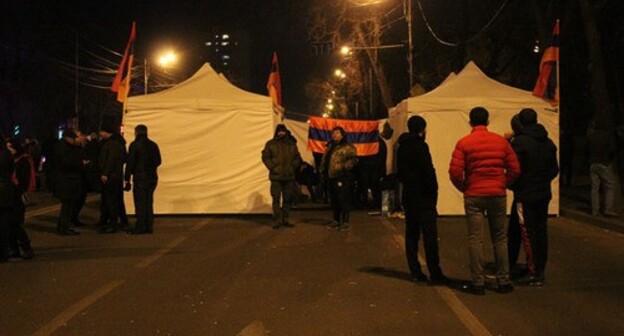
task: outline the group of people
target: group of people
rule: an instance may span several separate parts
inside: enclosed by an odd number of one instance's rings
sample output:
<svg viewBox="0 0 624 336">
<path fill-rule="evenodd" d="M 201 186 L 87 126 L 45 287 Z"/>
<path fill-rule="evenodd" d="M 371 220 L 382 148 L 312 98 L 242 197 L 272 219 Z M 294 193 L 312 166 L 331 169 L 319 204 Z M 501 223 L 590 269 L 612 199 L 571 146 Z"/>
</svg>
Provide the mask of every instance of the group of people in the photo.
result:
<svg viewBox="0 0 624 336">
<path fill-rule="evenodd" d="M 331 134 L 332 140 L 327 144 L 327 149 L 322 158 L 319 173 L 326 182 L 333 215 L 332 227 L 341 230 L 349 230 L 350 211 L 356 207 L 355 180 L 354 169 L 358 161 L 355 146 L 346 141 L 346 131 L 340 127 L 335 127 Z M 292 227 L 293 225 L 289 220 L 289 213 L 291 208 L 296 187 L 295 183 L 297 172 L 304 167 L 302 159 L 295 142 L 289 137 L 286 125 L 280 124 L 276 128 L 274 138 L 268 141 L 262 151 L 262 161 L 269 171 L 269 177 L 271 184 L 270 190 L 272 198 L 273 220 L 273 228 L 278 229 L 282 227 Z"/>
<path fill-rule="evenodd" d="M 101 193 L 100 219 L 97 225 L 99 233 L 113 233 L 123 229 L 132 234 L 148 234 L 154 231 L 153 195 L 158 181 L 157 169 L 161 162 L 160 151 L 157 144 L 148 138 L 148 128 L 144 125 L 138 125 L 135 129 L 135 139 L 126 151 L 126 142 L 114 127 L 103 127 L 98 136 L 94 134 L 86 136 L 76 130 L 68 129 L 62 133 L 62 139 L 46 150 L 47 187 L 61 202 L 61 209 L 56 228 L 58 234 L 68 236 L 80 234 L 75 228 L 85 225 L 79 220 L 79 214 L 86 200 L 87 193 L 96 191 Z M 23 142 L 16 139 L 1 140 L 5 146 L 0 146 L 0 261 L 5 261 L 12 257 L 32 258 L 34 254 L 29 238 L 23 227 L 28 192 L 36 190 L 36 162 L 24 149 Z M 131 227 L 128 222 L 123 197 L 123 190 L 128 191 L 132 190 L 136 213 L 136 223 Z"/>
<path fill-rule="evenodd" d="M 483 247 L 484 225 L 488 224 L 494 249 L 495 262 L 496 292 L 509 293 L 514 289 L 512 280 L 521 285 L 541 286 L 545 279 L 545 269 L 548 257 L 548 240 L 547 231 L 548 207 L 552 197 L 551 182 L 558 174 L 557 149 L 543 125 L 538 123 L 537 114 L 533 109 L 522 109 L 510 122 L 513 131 L 504 136 L 488 131 L 489 113 L 483 106 L 470 110 L 471 133 L 458 141 L 453 152 L 448 172 L 453 185 L 463 193 L 467 227 L 471 285 L 464 288 L 467 292 L 478 295 L 485 295 L 486 280 Z M 408 119 L 408 132 L 399 136 L 397 156 L 397 177 L 402 186 L 401 203 L 405 213 L 405 249 L 407 262 L 413 281 L 443 284 L 449 282 L 440 265 L 438 250 L 437 215 L 438 187 L 436 172 L 426 139 L 427 121 L 419 115 Z M 344 128 L 336 127 L 330 132 L 332 137 L 322 158 L 319 171 L 327 180 L 332 212 L 331 227 L 341 230 L 349 230 L 350 211 L 354 209 L 356 201 L 354 169 L 358 162 L 355 147 L 346 141 Z M 269 171 L 273 211 L 274 229 L 294 226 L 289 220 L 296 171 L 300 169 L 302 160 L 294 141 L 289 140 L 286 127 L 281 124 L 276 127 L 275 137 L 266 143 L 261 159 Z M 418 258 L 418 243 L 422 233 L 429 277 L 423 271 Z M 507 188 L 514 192 L 512 215 L 507 219 Z M 521 268 L 518 263 L 521 245 L 527 258 L 526 268 Z"/>
<path fill-rule="evenodd" d="M 505 137 L 488 131 L 489 113 L 485 108 L 477 107 L 470 111 L 470 122 L 472 132 L 458 141 L 452 155 L 449 171 L 450 180 L 457 189 L 463 193 L 467 227 L 471 285 L 464 288 L 468 293 L 479 295 L 485 295 L 486 279 L 484 269 L 483 244 L 484 226 L 487 221 L 494 249 L 496 272 L 497 293 L 509 293 L 514 289 L 509 267 L 516 268 L 520 245 L 524 247 L 527 260 L 526 273 L 515 272 L 517 284 L 541 286 L 545 278 L 545 268 L 548 256 L 547 220 L 549 203 L 552 197 L 551 182 L 558 174 L 557 149 L 543 125 L 537 123 L 537 113 L 531 109 L 524 109 L 511 119 L 512 132 Z M 415 281 L 430 281 L 434 283 L 443 283 L 447 281 L 439 265 L 436 222 L 437 180 L 426 139 L 426 122 L 421 116 L 413 116 L 408 122 L 409 133 L 402 135 L 399 140 L 398 161 L 398 176 L 403 186 L 402 202 L 406 216 L 406 254 L 410 270 Z M 419 235 L 422 231 L 427 265 L 431 280 L 422 271 L 417 256 Z M 512 213 L 508 223 L 506 214 L 507 198 L 506 189 L 511 189 L 514 194 Z"/>
<path fill-rule="evenodd" d="M 160 152 L 157 144 L 148 138 L 148 131 L 146 125 L 138 125 L 135 129 L 135 139 L 126 151 L 126 143 L 123 137 L 117 132 L 115 127 L 104 127 L 99 131 L 99 138 L 90 139 L 97 145 L 95 151 L 87 151 L 81 134 L 71 129 L 64 131 L 60 142 L 56 145 L 54 157 L 54 195 L 61 199 L 61 209 L 56 231 L 61 235 L 77 235 L 76 227 L 84 225 L 77 218 L 88 191 L 99 191 L 101 195 L 100 218 L 97 225 L 99 233 L 114 233 L 120 230 L 124 230 L 131 234 L 144 234 L 153 232 L 153 196 L 158 180 L 157 169 L 161 162 Z M 136 224 L 130 227 L 126 213 L 123 195 L 124 191 L 133 190 L 133 196 L 136 212 Z"/>
</svg>

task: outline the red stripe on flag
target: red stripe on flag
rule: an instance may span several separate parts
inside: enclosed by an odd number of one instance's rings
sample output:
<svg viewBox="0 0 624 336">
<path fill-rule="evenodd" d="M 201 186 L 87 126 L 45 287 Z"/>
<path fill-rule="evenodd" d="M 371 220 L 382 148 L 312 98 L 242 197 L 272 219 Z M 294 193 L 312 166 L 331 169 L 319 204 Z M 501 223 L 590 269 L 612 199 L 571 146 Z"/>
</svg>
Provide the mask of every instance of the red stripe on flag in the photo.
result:
<svg viewBox="0 0 624 336">
<path fill-rule="evenodd" d="M 130 58 L 130 54 L 131 46 L 134 42 L 136 37 L 136 26 L 135 22 L 133 22 L 129 39 L 128 43 L 125 50 L 124 55 L 120 64 L 113 82 L 111 86 L 111 91 L 115 92 L 119 92 L 122 80 L 126 77 L 125 73 L 129 72 L 128 62 Z"/>
</svg>

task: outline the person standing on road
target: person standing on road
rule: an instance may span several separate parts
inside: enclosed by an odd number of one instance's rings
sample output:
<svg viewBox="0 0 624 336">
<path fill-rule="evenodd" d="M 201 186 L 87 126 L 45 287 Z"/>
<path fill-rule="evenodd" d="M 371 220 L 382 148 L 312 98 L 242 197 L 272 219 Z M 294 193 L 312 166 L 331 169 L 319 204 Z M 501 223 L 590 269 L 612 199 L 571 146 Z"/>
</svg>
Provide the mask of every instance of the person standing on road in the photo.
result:
<svg viewBox="0 0 624 336">
<path fill-rule="evenodd" d="M 436 221 L 437 215 L 438 183 L 429 148 L 425 141 L 426 135 L 426 120 L 419 116 L 412 116 L 408 121 L 408 132 L 401 135 L 398 140 L 399 144 L 397 159 L 397 177 L 403 185 L 403 193 L 402 197 L 406 218 L 405 247 L 408 264 L 413 281 L 425 282 L 429 280 L 434 284 L 441 284 L 447 281 L 439 265 L 437 225 Z M 427 267 L 429 271 L 430 279 L 422 272 L 418 257 L 418 242 L 422 231 Z"/>
<path fill-rule="evenodd" d="M 592 122 L 587 133 L 591 183 L 591 207 L 593 216 L 599 216 L 602 214 L 607 217 L 617 217 L 618 215 L 614 210 L 614 202 L 617 182 L 613 168 L 613 162 L 615 158 L 616 151 L 614 137 L 607 131 L 607 127 L 601 123 Z M 604 211 L 601 213 L 600 191 L 601 185 L 604 192 Z"/>
<path fill-rule="evenodd" d="M 129 234 L 149 234 L 153 233 L 154 227 L 153 195 L 157 185 L 158 180 L 157 169 L 161 164 L 161 157 L 159 147 L 155 142 L 148 138 L 148 128 L 144 125 L 137 125 L 135 128 L 135 140 L 130 144 L 128 158 L 125 173 L 125 190 L 132 189 L 136 215 L 136 222 Z M 133 187 L 130 183 L 132 177 Z"/>
<path fill-rule="evenodd" d="M 321 173 L 328 177 L 328 183 L 331 205 L 333 212 L 333 221 L 330 226 L 343 231 L 349 229 L 350 212 L 355 206 L 355 179 L 353 171 L 358 161 L 357 154 L 355 146 L 347 142 L 345 137 L 346 133 L 342 127 L 335 127 L 331 132 L 332 139 L 322 159 L 321 166 Z"/>
<path fill-rule="evenodd" d="M 123 167 L 126 155 L 126 150 L 121 140 L 121 136 L 115 132 L 116 128 L 111 125 L 105 125 L 100 132 L 100 136 L 102 139 L 102 144 L 98 161 L 100 172 L 101 189 L 100 228 L 100 233 L 115 233 L 120 228 L 121 212 L 121 205 L 123 201 Z"/>
<path fill-rule="evenodd" d="M 269 171 L 269 177 L 271 184 L 270 190 L 272 198 L 273 222 L 273 228 L 278 229 L 283 226 L 288 227 L 294 227 L 289 221 L 289 213 L 292 205 L 295 188 L 295 181 L 296 173 L 300 168 L 302 161 L 300 154 L 295 143 L 289 138 L 286 126 L 282 124 L 277 124 L 274 137 L 266 143 L 262 153 L 262 161 Z"/>
<path fill-rule="evenodd" d="M 78 235 L 79 233 L 71 228 L 71 221 L 78 199 L 82 193 L 83 183 L 83 170 L 86 163 L 82 158 L 81 150 L 76 143 L 76 134 L 72 129 L 68 129 L 63 132 L 62 139 L 56 146 L 55 154 L 56 180 L 54 191 L 56 196 L 61 199 L 61 207 L 60 216 L 57 227 L 57 232 L 61 235 Z"/>
<path fill-rule="evenodd" d="M 508 141 L 502 136 L 488 131 L 489 115 L 488 111 L 482 107 L 475 107 L 470 112 L 471 133 L 458 141 L 452 155 L 449 171 L 450 178 L 454 186 L 464 194 L 464 201 L 468 232 L 471 279 L 472 284 L 466 289 L 470 294 L 485 295 L 485 284 L 483 250 L 483 227 L 487 218 L 494 247 L 494 252 L 497 269 L 496 276 L 498 284 L 497 292 L 506 293 L 513 291 L 513 286 L 510 280 L 509 271 L 506 224 L 506 190 L 517 178 L 520 173 L 520 168 L 518 160 Z"/>
<path fill-rule="evenodd" d="M 16 187 L 12 180 L 12 176 L 14 172 L 14 161 L 11 154 L 5 145 L 0 145 L 0 263 L 8 261 L 10 226 L 11 217 L 17 193 Z M 6 143 L 4 137 L 0 133 L 0 143 L 2 144 Z"/>
<path fill-rule="evenodd" d="M 515 138 L 511 145 L 519 160 L 522 173 L 512 186 L 517 204 L 517 210 L 525 225 L 530 245 L 527 255 L 528 274 L 517 281 L 518 284 L 525 284 L 535 286 L 541 286 L 544 280 L 544 273 L 548 255 L 548 239 L 547 232 L 548 206 L 552 197 L 551 182 L 560 173 L 557 161 L 557 149 L 543 125 L 537 123 L 537 113 L 532 109 L 524 109 L 518 114 L 523 129 L 522 133 Z"/>
<path fill-rule="evenodd" d="M 32 157 L 27 153 L 18 139 L 11 139 L 5 144 L 13 156 L 15 165 L 15 172 L 13 176 L 13 181 L 17 188 L 17 192 L 10 227 L 10 249 L 11 257 L 21 257 L 26 260 L 34 258 L 34 251 L 31 246 L 31 242 L 24 228 L 26 209 L 25 199 L 28 192 L 34 191 L 36 187 L 35 172 L 34 163 Z"/>
</svg>

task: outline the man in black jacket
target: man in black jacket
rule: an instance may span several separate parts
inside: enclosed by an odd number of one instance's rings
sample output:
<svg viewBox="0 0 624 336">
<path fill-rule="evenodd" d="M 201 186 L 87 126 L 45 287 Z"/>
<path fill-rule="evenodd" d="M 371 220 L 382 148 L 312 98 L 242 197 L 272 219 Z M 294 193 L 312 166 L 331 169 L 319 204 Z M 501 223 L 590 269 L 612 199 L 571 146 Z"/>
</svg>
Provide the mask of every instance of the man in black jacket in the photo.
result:
<svg viewBox="0 0 624 336">
<path fill-rule="evenodd" d="M 279 124 L 276 128 L 274 138 L 267 142 L 262 152 L 262 161 L 269 171 L 269 178 L 271 182 L 271 189 L 273 216 L 274 223 L 273 228 L 277 229 L 283 226 L 290 227 L 294 226 L 289 222 L 289 211 L 292 204 L 292 200 L 295 186 L 295 172 L 300 168 L 302 160 L 297 148 L 296 144 L 287 137 L 287 130 L 284 124 Z M 280 199 L 284 200 L 280 206 Z"/>
<path fill-rule="evenodd" d="M 101 189 L 100 228 L 100 233 L 115 233 L 119 228 L 122 214 L 123 194 L 123 167 L 127 155 L 123 140 L 120 135 L 115 132 L 116 127 L 106 126 L 99 132 L 102 139 L 102 144 L 98 161 L 100 172 Z"/>
<path fill-rule="evenodd" d="M 83 186 L 83 172 L 85 164 L 82 158 L 81 150 L 76 143 L 76 134 L 73 130 L 69 129 L 64 131 L 62 141 L 58 142 L 55 149 L 56 180 L 54 191 L 55 195 L 61 199 L 61 208 L 59 220 L 57 226 L 58 233 L 62 235 L 76 235 L 79 233 L 71 228 L 71 221 L 78 199 L 82 193 Z"/>
<path fill-rule="evenodd" d="M 153 223 L 154 219 L 153 204 L 153 195 L 157 185 L 158 180 L 157 169 L 161 164 L 161 157 L 159 148 L 157 144 L 148 138 L 148 128 L 144 125 L 137 125 L 135 128 L 135 141 L 130 144 L 127 165 L 126 163 L 125 178 L 126 185 L 124 189 L 128 191 L 131 187 L 130 182 L 131 176 L 133 179 L 133 196 L 137 221 L 130 234 L 136 234 L 153 233 Z"/>
<path fill-rule="evenodd" d="M 517 204 L 517 210 L 524 219 L 531 250 L 527 253 L 528 274 L 518 280 L 518 284 L 525 284 L 535 286 L 541 286 L 544 280 L 544 273 L 548 255 L 547 221 L 548 217 L 548 206 L 552 197 L 551 182 L 558 174 L 559 170 L 556 155 L 557 149 L 553 141 L 548 138 L 548 134 L 543 125 L 537 123 L 537 113 L 532 109 L 523 109 L 518 115 L 523 128 L 522 133 L 514 138 L 511 144 L 518 157 L 522 172 L 519 178 L 512 186 Z"/>
<path fill-rule="evenodd" d="M 17 191 L 15 186 L 11 178 L 14 172 L 14 164 L 12 156 L 5 145 L 5 140 L 1 133 L 0 136 L 0 263 L 8 261 L 9 240 L 11 215 L 15 202 Z"/>
<path fill-rule="evenodd" d="M 402 134 L 399 138 L 399 146 L 397 156 L 397 174 L 399 181 L 403 184 L 402 203 L 405 210 L 406 220 L 405 246 L 408 265 L 414 281 L 424 282 L 428 280 L 426 275 L 422 273 L 421 266 L 418 260 L 418 242 L 422 230 L 427 266 L 432 284 L 443 284 L 447 281 L 439 265 L 437 226 L 437 211 L 438 185 L 436 175 L 428 145 L 425 141 L 426 133 L 426 120 L 419 116 L 413 116 L 408 121 L 408 127 L 409 133 Z"/>
</svg>

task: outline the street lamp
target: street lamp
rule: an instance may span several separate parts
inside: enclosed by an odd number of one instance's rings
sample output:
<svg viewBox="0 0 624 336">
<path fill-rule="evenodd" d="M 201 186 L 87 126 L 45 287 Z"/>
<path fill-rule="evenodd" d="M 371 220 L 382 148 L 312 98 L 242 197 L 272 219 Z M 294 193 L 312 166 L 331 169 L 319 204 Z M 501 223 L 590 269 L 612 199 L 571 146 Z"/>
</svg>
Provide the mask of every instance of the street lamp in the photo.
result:
<svg viewBox="0 0 624 336">
<path fill-rule="evenodd" d="M 159 58 L 159 64 L 164 68 L 168 67 L 169 65 L 173 64 L 177 61 L 177 57 L 175 53 L 173 51 L 169 51 L 163 55 Z"/>
</svg>

